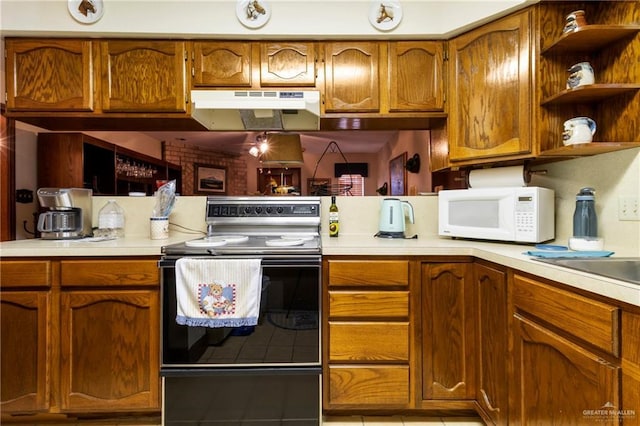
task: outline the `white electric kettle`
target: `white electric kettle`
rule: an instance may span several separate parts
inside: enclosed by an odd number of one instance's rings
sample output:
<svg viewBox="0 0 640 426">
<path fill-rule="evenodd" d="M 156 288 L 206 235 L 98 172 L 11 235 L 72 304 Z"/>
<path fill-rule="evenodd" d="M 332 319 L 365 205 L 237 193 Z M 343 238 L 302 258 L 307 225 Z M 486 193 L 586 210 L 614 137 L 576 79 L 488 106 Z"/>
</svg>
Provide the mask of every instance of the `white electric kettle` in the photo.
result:
<svg viewBox="0 0 640 426">
<path fill-rule="evenodd" d="M 382 200 L 379 222 L 379 231 L 375 236 L 389 238 L 405 238 L 405 212 L 407 212 L 410 223 L 414 223 L 414 211 L 412 205 L 407 201 L 402 201 L 396 198 L 386 198 Z"/>
</svg>

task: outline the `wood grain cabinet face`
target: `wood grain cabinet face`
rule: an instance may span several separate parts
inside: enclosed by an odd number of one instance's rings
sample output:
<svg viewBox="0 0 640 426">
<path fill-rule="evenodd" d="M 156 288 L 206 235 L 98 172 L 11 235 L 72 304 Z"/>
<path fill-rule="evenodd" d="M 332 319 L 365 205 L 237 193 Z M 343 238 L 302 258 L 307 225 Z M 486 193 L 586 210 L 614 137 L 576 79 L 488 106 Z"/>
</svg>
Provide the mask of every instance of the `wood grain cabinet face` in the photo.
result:
<svg viewBox="0 0 640 426">
<path fill-rule="evenodd" d="M 327 307 L 324 346 L 324 409 L 356 410 L 365 408 L 400 409 L 409 407 L 411 402 L 411 376 L 413 320 L 410 299 L 410 266 L 408 261 L 400 260 L 330 260 L 325 264 L 328 269 L 326 281 L 328 289 L 325 293 Z"/>
<path fill-rule="evenodd" d="M 389 110 L 393 112 L 412 111 L 440 111 L 444 109 L 443 42 L 389 42 L 389 87 L 390 105 Z"/>
<path fill-rule="evenodd" d="M 508 384 L 507 380 L 508 350 L 508 342 L 507 283 L 506 272 L 492 265 L 474 263 L 474 279 L 476 287 L 476 311 L 478 364 L 477 365 L 477 387 L 476 398 L 478 403 L 494 424 L 508 424 Z"/>
<path fill-rule="evenodd" d="M 622 315 L 622 388 L 622 410 L 633 410 L 634 415 L 628 414 L 622 419 L 624 425 L 636 425 L 640 423 L 640 312 L 623 312 Z"/>
<path fill-rule="evenodd" d="M 268 42 L 260 43 L 260 83 L 262 87 L 276 86 L 287 87 L 314 87 L 316 84 L 316 44 L 312 42 L 305 43 L 303 42 Z"/>
<path fill-rule="evenodd" d="M 422 362 L 423 380 L 422 399 L 475 399 L 475 332 L 473 271 L 471 263 L 423 263 L 422 268 L 422 323 L 423 349 Z"/>
<path fill-rule="evenodd" d="M 51 329 L 48 325 L 50 320 L 50 297 L 48 291 L 2 291 L 0 298 L 0 343 L 2 350 L 0 369 L 1 392 L 0 411 L 5 414 L 45 412 L 50 408 L 50 393 L 51 367 L 49 362 L 51 338 Z M 7 278 L 3 276 L 3 282 Z"/>
<path fill-rule="evenodd" d="M 7 110 L 12 111 L 93 111 L 93 69 L 92 42 L 80 40 L 6 39 L 6 66 Z"/>
<path fill-rule="evenodd" d="M 120 41 L 100 41 L 100 55 L 102 90 L 102 109 L 106 112 L 186 112 L 187 87 L 186 68 L 186 42 L 136 40 Z"/>
<path fill-rule="evenodd" d="M 615 308 L 582 296 L 560 290 L 534 279 L 515 274 L 513 278 L 513 324 L 512 328 L 513 348 L 512 360 L 513 382 L 509 389 L 511 396 L 510 423 L 557 424 L 570 424 L 593 421 L 591 417 L 585 417 L 585 410 L 598 410 L 606 406 L 621 407 L 621 371 L 619 366 L 611 363 L 597 353 L 611 351 L 611 341 L 616 340 L 619 327 L 611 322 L 620 315 Z M 618 424 L 620 420 L 616 409 L 606 417 L 607 424 Z M 603 346 L 603 338 L 610 343 Z"/>
<path fill-rule="evenodd" d="M 380 108 L 379 81 L 379 43 L 373 42 L 330 42 L 325 44 L 325 112 L 378 112 Z"/>
<path fill-rule="evenodd" d="M 63 260 L 60 267 L 62 292 L 61 297 L 61 407 L 68 412 L 106 412 L 144 410 L 157 410 L 159 406 L 159 283 L 159 273 L 156 260 L 138 259 L 97 260 Z"/>
<path fill-rule="evenodd" d="M 532 11 L 528 10 L 496 21 L 452 39 L 449 43 L 450 60 L 449 65 L 450 87 L 449 103 L 449 161 L 477 160 L 485 158 L 497 159 L 501 157 L 528 154 L 532 153 L 531 128 L 533 119 L 532 108 L 533 91 L 531 66 L 533 45 L 531 39 Z"/>
<path fill-rule="evenodd" d="M 193 45 L 194 52 L 193 65 L 193 87 L 251 87 L 252 81 L 252 43 L 242 42 L 195 41 Z"/>
<path fill-rule="evenodd" d="M 124 290 L 111 292 L 79 291 L 63 292 L 61 296 L 61 318 L 63 326 L 61 332 L 61 406 L 64 411 L 81 412 L 108 412 L 159 409 L 159 403 L 159 330 L 159 296 L 156 290 L 142 291 Z"/>
</svg>

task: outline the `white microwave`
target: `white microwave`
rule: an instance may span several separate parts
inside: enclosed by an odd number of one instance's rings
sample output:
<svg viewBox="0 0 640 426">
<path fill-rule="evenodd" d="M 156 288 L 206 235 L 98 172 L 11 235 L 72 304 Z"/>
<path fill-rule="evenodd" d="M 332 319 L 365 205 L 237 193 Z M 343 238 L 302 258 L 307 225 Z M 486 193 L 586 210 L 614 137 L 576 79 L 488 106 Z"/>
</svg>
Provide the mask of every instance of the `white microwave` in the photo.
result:
<svg viewBox="0 0 640 426">
<path fill-rule="evenodd" d="M 474 188 L 458 190 L 443 190 L 438 193 L 439 217 L 439 236 L 528 243 L 537 243 L 555 239 L 555 224 L 554 191 L 546 188 L 534 187 L 501 187 L 499 188 Z"/>
</svg>

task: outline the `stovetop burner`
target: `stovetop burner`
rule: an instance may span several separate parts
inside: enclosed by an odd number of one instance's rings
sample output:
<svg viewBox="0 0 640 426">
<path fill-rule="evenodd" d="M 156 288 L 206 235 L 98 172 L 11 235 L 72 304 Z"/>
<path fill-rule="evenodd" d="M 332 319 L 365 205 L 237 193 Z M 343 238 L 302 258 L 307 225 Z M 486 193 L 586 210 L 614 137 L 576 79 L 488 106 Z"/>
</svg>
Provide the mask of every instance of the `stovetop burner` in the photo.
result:
<svg viewBox="0 0 640 426">
<path fill-rule="evenodd" d="M 291 196 L 277 197 L 242 197 L 208 196 L 206 210 L 207 236 L 182 243 L 163 247 L 163 252 L 167 255 L 232 255 L 321 253 L 320 235 L 320 197 L 295 197 Z"/>
</svg>

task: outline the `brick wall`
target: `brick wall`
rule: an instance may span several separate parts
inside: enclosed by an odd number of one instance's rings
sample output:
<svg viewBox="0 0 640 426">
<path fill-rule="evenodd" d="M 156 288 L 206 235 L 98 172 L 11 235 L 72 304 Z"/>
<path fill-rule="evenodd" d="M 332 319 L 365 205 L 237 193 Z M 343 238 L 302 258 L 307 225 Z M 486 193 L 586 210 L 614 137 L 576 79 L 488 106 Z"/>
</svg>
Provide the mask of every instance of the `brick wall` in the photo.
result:
<svg viewBox="0 0 640 426">
<path fill-rule="evenodd" d="M 164 143 L 164 159 L 169 162 L 182 166 L 182 195 L 195 195 L 194 189 L 195 175 L 195 164 L 219 167 L 226 169 L 226 191 L 225 195 L 247 195 L 247 166 L 246 162 L 240 155 L 228 153 L 218 152 L 198 146 L 187 143 L 175 141 L 169 141 Z M 214 195 L 223 195 L 216 192 Z"/>
</svg>

